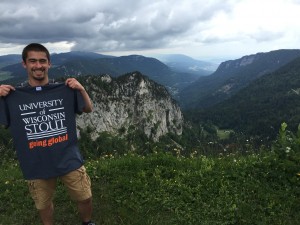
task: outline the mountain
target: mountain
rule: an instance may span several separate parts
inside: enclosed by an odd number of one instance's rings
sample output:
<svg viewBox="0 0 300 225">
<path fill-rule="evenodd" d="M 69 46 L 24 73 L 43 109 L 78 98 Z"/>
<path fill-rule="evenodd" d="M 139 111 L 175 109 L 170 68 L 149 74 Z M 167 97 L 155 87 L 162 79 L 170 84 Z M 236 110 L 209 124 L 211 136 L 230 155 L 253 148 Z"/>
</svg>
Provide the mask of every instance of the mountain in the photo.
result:
<svg viewBox="0 0 300 225">
<path fill-rule="evenodd" d="M 57 54 L 58 53 L 51 54 L 51 60 L 52 68 L 56 68 L 73 61 L 85 61 L 94 60 L 98 58 L 110 58 L 114 56 L 103 55 L 98 53 L 88 52 L 72 51 L 72 52 L 65 53 L 61 53 Z M 0 67 L 0 71 L 4 72 L 9 73 L 11 77 L 18 78 L 23 78 L 27 76 L 26 69 L 25 71 L 23 67 L 21 64 L 22 60 L 22 56 L 20 55 L 14 54 L 16 55 L 10 55 L 0 56 L 0 65 L 4 66 Z"/>
<path fill-rule="evenodd" d="M 96 75 L 101 74 L 108 74 L 114 77 L 116 77 L 132 71 L 139 71 L 144 74 L 152 78 L 163 78 L 160 76 L 165 76 L 165 74 L 169 74 L 171 72 L 167 66 L 156 59 L 142 56 L 138 55 L 129 55 L 131 56 L 126 56 L 106 58 L 101 58 L 93 60 L 85 59 L 87 60 L 73 60 L 60 66 L 55 68 L 55 70 L 51 71 L 52 75 L 56 74 L 56 76 L 61 76 L 76 75 L 74 76 L 92 74 Z"/>
<path fill-rule="evenodd" d="M 261 136 L 271 138 L 275 137 L 282 122 L 286 122 L 291 129 L 296 131 L 300 120 L 300 57 L 299 57 L 274 72 L 263 75 L 235 95 L 223 102 L 210 108 L 196 111 L 191 111 L 190 115 L 193 121 L 197 123 L 207 121 L 209 121 L 224 129 L 230 129 L 250 135 Z"/>
<path fill-rule="evenodd" d="M 142 131 L 150 138 L 156 141 L 163 135 L 170 133 L 181 135 L 183 124 L 183 116 L 177 103 L 172 98 L 164 86 L 160 85 L 138 72 L 134 72 L 115 78 L 108 75 L 79 77 L 80 81 L 86 88 L 89 93 L 94 105 L 94 109 L 92 113 L 81 115 L 77 120 L 79 127 L 84 128 L 89 127 L 93 132 L 92 136 L 96 138 L 98 134 L 105 131 L 116 134 L 128 134 L 132 129 Z"/>
<path fill-rule="evenodd" d="M 73 51 L 65 53 L 58 53 L 51 54 L 51 62 L 54 67 L 62 65 L 67 62 L 77 60 L 92 60 L 100 58 L 113 58 L 114 56 L 100 54 L 92 52 Z"/>
<path fill-rule="evenodd" d="M 229 98 L 242 89 L 248 86 L 253 81 L 265 74 L 272 72 L 278 69 L 289 62 L 300 56 L 300 50 L 277 50 L 265 53 L 258 53 L 253 55 L 245 56 L 236 60 L 231 60 L 223 62 L 213 74 L 209 76 L 201 77 L 196 81 L 184 89 L 179 94 L 179 101 L 181 106 L 186 109 L 199 108 L 207 108 L 223 101 Z"/>
<path fill-rule="evenodd" d="M 21 56 L 22 55 L 13 54 L 8 55 L 0 56 L 0 68 L 13 64 L 20 63 L 22 61 Z"/>
<path fill-rule="evenodd" d="M 176 93 L 198 78 L 196 75 L 185 73 L 177 73 L 173 71 L 167 66 L 158 60 L 154 58 L 145 57 L 140 55 L 132 55 L 128 56 L 125 56 L 109 58 L 101 58 L 93 60 L 74 60 L 64 64 L 58 67 L 54 68 L 50 71 L 50 75 L 58 77 L 61 76 L 66 76 L 91 75 L 108 74 L 114 77 L 120 76 L 130 72 L 137 71 L 147 76 L 151 79 L 167 87 L 172 94 L 176 96 Z"/>
<path fill-rule="evenodd" d="M 20 68 L 21 66 L 22 68 L 21 63 L 22 60 L 20 55 L 12 54 L 10 55 L 8 55 L 0 56 L 0 81 L 5 80 L 11 78 L 10 74 L 12 74 L 9 72 L 1 69 L 8 66 L 13 65 L 17 63 L 18 63 Z"/>
<path fill-rule="evenodd" d="M 8 55 L 0 56 L 0 80 L 5 80 L 10 79 L 10 83 L 16 83 L 21 82 L 25 79 L 27 79 L 27 73 L 24 69 L 21 63 L 22 61 L 22 56 L 19 54 L 12 54 Z M 112 56 L 103 55 L 95 53 L 89 52 L 88 52 L 72 51 L 74 52 L 62 53 L 56 54 L 58 53 L 51 54 L 51 60 L 52 68 L 55 68 L 60 66 L 64 64 L 65 63 L 75 60 L 93 60 L 97 58 L 106 57 L 114 57 Z"/>
<path fill-rule="evenodd" d="M 117 77 L 133 71 L 138 71 L 146 75 L 151 79 L 167 87 L 174 96 L 182 89 L 197 79 L 198 75 L 187 73 L 180 73 L 172 71 L 169 67 L 160 61 L 154 58 L 146 57 L 139 55 L 135 55 L 116 57 L 103 55 L 94 53 L 76 52 L 56 54 L 51 55 L 52 67 L 49 71 L 49 75 L 53 78 L 64 76 L 95 75 L 108 74 L 114 77 Z M 26 79 L 26 72 L 20 63 L 16 63 L 2 68 L 0 72 L 8 74 L 16 80 Z"/>
<path fill-rule="evenodd" d="M 200 76 L 204 76 L 212 74 L 217 68 L 219 64 L 203 61 L 197 60 L 191 57 L 181 54 L 160 54 L 154 56 L 168 66 L 174 71 L 179 72 L 186 72 Z"/>
</svg>

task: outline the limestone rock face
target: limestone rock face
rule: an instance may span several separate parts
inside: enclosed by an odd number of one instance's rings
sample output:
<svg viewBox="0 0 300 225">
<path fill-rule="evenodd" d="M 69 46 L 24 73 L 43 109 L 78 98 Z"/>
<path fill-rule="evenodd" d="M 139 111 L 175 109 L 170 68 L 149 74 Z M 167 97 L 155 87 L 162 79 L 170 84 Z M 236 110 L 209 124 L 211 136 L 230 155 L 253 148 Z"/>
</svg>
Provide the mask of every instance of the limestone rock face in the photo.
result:
<svg viewBox="0 0 300 225">
<path fill-rule="evenodd" d="M 138 72 L 134 72 L 117 78 L 113 78 L 108 75 L 96 76 L 87 77 L 85 86 L 93 102 L 94 110 L 92 113 L 86 114 L 85 113 L 78 117 L 77 122 L 79 127 L 84 128 L 88 126 L 93 130 L 92 137 L 97 139 L 97 134 L 105 131 L 116 134 L 126 134 L 131 129 L 143 131 L 149 137 L 155 141 L 159 140 L 159 137 L 168 133 L 173 133 L 178 135 L 182 135 L 183 120 L 183 116 L 180 108 L 168 92 L 164 86 L 158 84 L 144 76 Z"/>
</svg>

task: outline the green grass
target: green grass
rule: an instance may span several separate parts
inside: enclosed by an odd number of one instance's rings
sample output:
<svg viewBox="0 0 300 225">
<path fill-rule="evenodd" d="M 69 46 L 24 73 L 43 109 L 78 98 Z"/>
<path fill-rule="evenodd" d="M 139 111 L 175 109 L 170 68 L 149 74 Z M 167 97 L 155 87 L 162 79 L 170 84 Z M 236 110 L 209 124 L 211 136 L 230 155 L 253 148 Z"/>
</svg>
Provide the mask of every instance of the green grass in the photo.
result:
<svg viewBox="0 0 300 225">
<path fill-rule="evenodd" d="M 218 128 L 217 132 L 217 136 L 218 136 L 220 140 L 228 139 L 233 132 L 233 130 L 219 130 Z"/>
<path fill-rule="evenodd" d="M 299 224 L 300 218 L 300 169 L 297 162 L 281 159 L 274 153 L 269 153 L 240 156 L 233 155 L 209 158 L 203 156 L 188 158 L 181 156 L 177 157 L 166 153 L 160 153 L 143 156 L 129 154 L 119 157 L 110 156 L 87 161 L 86 166 L 92 180 L 94 213 L 94 219 L 97 224 L 108 225 L 143 225 L 147 224 L 158 225 L 190 225 L 247 224 L 252 225 L 256 224 L 291 225 Z M 13 160 L 3 164 L 0 173 L 0 225 L 31 225 L 40 224 L 37 213 L 28 192 L 27 186 L 23 179 L 17 163 Z M 55 215 L 56 225 L 80 224 L 75 205 L 69 198 L 63 186 L 59 184 L 55 198 Z"/>
</svg>

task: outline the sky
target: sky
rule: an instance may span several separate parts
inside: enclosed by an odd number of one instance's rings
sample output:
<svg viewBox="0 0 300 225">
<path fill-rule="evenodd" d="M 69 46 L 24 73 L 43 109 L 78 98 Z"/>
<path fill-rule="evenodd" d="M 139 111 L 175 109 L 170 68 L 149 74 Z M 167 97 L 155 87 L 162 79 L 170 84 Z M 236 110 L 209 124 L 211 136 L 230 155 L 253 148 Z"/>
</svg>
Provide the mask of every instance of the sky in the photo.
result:
<svg viewBox="0 0 300 225">
<path fill-rule="evenodd" d="M 199 60 L 224 60 L 237 59 L 247 55 L 281 49 L 300 49 L 300 0 L 150 0 L 58 0 L 38 0 L 34 1 L 20 0 L 0 0 L 0 55 L 15 54 L 21 54 L 22 49 L 29 43 L 34 42 L 42 43 L 49 49 L 50 53 L 57 53 L 73 51 L 88 51 L 117 56 L 135 54 L 147 56 L 159 54 L 184 54 Z"/>
</svg>

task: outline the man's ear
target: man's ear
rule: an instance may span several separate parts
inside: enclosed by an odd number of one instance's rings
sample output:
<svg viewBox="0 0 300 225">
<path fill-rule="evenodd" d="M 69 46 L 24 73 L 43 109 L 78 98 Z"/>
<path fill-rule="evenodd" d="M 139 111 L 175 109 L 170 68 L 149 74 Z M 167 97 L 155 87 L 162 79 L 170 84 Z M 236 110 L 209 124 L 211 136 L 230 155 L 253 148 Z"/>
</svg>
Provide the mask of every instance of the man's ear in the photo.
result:
<svg viewBox="0 0 300 225">
<path fill-rule="evenodd" d="M 23 60 L 22 62 L 22 66 L 25 68 L 27 68 L 26 64 Z"/>
</svg>

